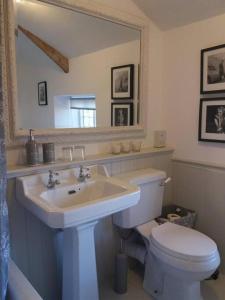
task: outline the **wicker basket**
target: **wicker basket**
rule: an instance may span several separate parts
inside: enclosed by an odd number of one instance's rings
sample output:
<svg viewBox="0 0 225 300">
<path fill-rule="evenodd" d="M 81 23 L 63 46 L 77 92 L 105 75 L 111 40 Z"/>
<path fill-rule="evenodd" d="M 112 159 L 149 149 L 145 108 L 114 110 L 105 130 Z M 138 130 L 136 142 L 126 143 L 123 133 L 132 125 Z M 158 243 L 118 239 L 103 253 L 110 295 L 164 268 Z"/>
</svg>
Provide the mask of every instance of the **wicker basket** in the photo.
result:
<svg viewBox="0 0 225 300">
<path fill-rule="evenodd" d="M 195 211 L 181 207 L 182 206 L 172 205 L 166 205 L 168 206 L 164 206 L 162 210 L 162 214 L 159 218 L 155 219 L 157 220 L 157 222 L 161 224 L 169 221 L 170 222 L 184 226 L 192 228 L 196 225 L 195 224 L 197 218 L 197 214 Z M 167 217 L 168 214 L 176 214 L 180 216 L 180 218 L 172 221 L 170 221 Z"/>
</svg>

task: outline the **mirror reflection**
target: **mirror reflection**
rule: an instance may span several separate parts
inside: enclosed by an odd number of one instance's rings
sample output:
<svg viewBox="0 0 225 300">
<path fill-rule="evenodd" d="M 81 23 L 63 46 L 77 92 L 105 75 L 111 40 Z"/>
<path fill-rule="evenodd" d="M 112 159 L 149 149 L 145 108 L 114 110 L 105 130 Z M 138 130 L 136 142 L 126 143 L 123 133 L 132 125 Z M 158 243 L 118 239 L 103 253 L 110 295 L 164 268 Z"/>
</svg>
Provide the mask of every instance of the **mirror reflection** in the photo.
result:
<svg viewBox="0 0 225 300">
<path fill-rule="evenodd" d="M 139 101 L 138 81 L 140 58 L 140 31 L 115 23 L 78 12 L 38 1 L 21 0 L 16 2 L 16 50 L 17 72 L 18 105 L 16 118 L 17 128 L 36 128 L 40 129 L 49 128 L 86 128 L 136 125 L 138 121 Z"/>
</svg>

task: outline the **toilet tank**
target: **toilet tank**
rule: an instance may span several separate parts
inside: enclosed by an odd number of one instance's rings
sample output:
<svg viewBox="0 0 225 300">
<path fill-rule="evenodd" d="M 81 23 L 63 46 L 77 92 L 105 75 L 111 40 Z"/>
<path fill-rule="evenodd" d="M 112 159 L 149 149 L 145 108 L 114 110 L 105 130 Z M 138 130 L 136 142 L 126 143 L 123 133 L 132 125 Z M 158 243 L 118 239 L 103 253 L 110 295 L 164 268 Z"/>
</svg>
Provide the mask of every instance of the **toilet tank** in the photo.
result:
<svg viewBox="0 0 225 300">
<path fill-rule="evenodd" d="M 139 225 L 150 221 L 161 215 L 163 197 L 164 187 L 164 181 L 166 177 L 166 172 L 150 168 L 146 168 L 148 169 L 143 169 L 120 174 L 116 177 L 129 183 L 138 185 L 140 189 L 140 200 L 137 205 L 113 215 L 113 223 L 118 226 L 124 228 L 132 228 Z"/>
</svg>

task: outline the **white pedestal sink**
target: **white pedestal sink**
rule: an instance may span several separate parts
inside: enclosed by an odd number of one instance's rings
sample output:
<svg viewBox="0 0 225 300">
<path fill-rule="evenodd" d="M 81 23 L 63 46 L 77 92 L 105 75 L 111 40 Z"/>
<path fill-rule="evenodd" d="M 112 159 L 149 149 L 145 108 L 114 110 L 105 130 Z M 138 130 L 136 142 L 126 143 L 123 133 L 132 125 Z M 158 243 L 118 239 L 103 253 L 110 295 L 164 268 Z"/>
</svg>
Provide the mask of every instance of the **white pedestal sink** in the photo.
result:
<svg viewBox="0 0 225 300">
<path fill-rule="evenodd" d="M 77 180 L 78 169 L 71 169 L 60 171 L 59 174 L 61 183 L 53 189 L 47 189 L 48 173 L 21 177 L 17 179 L 17 198 L 24 206 L 51 228 L 59 228 L 64 230 L 63 253 L 63 300 L 99 300 L 96 266 L 94 231 L 95 226 L 99 219 L 130 207 L 138 203 L 140 196 L 139 188 L 113 178 L 109 177 L 106 170 L 103 166 L 90 166 L 91 178 L 81 184 Z"/>
</svg>

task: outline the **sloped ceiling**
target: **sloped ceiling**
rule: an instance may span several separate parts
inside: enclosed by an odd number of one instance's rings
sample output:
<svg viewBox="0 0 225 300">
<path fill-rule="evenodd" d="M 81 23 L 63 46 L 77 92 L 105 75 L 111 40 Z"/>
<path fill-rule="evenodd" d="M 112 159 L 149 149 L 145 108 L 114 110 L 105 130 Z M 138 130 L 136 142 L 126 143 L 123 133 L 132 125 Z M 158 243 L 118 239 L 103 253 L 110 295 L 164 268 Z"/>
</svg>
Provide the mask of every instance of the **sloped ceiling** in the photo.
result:
<svg viewBox="0 0 225 300">
<path fill-rule="evenodd" d="M 62 8 L 48 4 L 35 1 L 26 0 L 24 1 L 17 2 L 16 10 L 16 22 L 23 27 L 39 37 L 40 38 L 69 58 L 75 57 L 131 41 L 140 39 L 140 32 L 136 30 L 111 22 L 67 9 Z M 20 31 L 19 35 L 23 35 Z"/>
<path fill-rule="evenodd" d="M 167 30 L 176 27 L 185 25 L 211 17 L 225 13 L 225 0 L 132 0 L 143 12 L 163 30 Z"/>
</svg>

